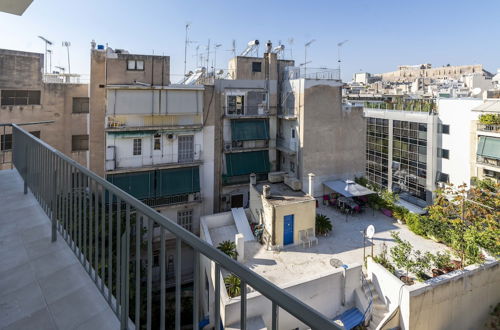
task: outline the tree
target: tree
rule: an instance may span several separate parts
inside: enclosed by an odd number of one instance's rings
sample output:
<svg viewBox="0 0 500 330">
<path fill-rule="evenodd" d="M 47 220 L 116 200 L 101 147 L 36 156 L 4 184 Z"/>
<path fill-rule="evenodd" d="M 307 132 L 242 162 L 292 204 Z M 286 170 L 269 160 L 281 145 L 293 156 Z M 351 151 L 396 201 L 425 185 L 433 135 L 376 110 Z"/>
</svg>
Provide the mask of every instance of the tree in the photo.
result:
<svg viewBox="0 0 500 330">
<path fill-rule="evenodd" d="M 466 265 L 481 262 L 482 258 L 481 248 L 494 255 L 500 255 L 500 193 L 500 184 L 484 184 L 480 183 L 470 188 L 465 184 L 456 187 L 450 184 L 437 191 L 437 196 L 433 205 L 428 208 L 430 219 L 446 229 L 449 243 L 454 252 L 460 259 L 462 267 Z"/>
<path fill-rule="evenodd" d="M 325 235 L 329 233 L 333 228 L 329 218 L 325 215 L 321 214 L 317 214 L 316 216 L 315 223 L 316 233 L 319 235 Z"/>
<path fill-rule="evenodd" d="M 397 245 L 391 248 L 390 251 L 391 256 L 394 262 L 398 268 L 405 270 L 407 279 L 410 271 L 413 267 L 414 263 L 411 257 L 413 247 L 409 241 L 405 241 L 401 239 L 399 233 L 395 231 L 391 232 L 391 237 L 396 241 Z"/>
</svg>

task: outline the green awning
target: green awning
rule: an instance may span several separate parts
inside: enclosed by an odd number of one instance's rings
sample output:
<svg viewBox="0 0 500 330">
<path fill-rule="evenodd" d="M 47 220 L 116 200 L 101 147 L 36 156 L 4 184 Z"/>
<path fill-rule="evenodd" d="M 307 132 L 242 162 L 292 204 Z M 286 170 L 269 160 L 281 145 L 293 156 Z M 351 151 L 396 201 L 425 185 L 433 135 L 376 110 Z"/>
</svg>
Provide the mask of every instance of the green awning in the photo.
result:
<svg viewBox="0 0 500 330">
<path fill-rule="evenodd" d="M 138 199 L 142 199 L 151 198 L 154 194 L 153 188 L 154 186 L 154 171 L 146 171 L 144 172 L 126 173 L 120 174 L 108 175 L 107 180 L 119 188 L 123 190 Z"/>
<path fill-rule="evenodd" d="M 263 151 L 245 152 L 238 153 L 234 153 L 226 154 L 226 164 L 227 176 L 232 176 L 247 175 L 253 173 L 259 174 L 260 173 L 266 173 L 270 171 L 269 157 L 268 150 Z"/>
<path fill-rule="evenodd" d="M 499 159 L 500 161 L 500 138 L 480 136 L 479 141 L 477 152 L 477 155 L 480 156 L 487 158 L 495 159 Z"/>
<path fill-rule="evenodd" d="M 107 180 L 121 189 L 138 199 L 158 198 L 192 193 L 200 191 L 199 171 L 199 167 L 186 167 L 184 168 L 169 169 L 129 173 L 115 174 L 107 176 Z"/>
<path fill-rule="evenodd" d="M 182 168 L 163 170 L 158 171 L 157 182 L 157 192 L 158 196 L 168 196 L 186 194 L 200 191 L 199 172 L 198 167 L 191 167 L 187 168 Z"/>
<path fill-rule="evenodd" d="M 232 120 L 231 125 L 232 141 L 262 140 L 269 140 L 269 127 L 267 119 L 248 119 L 246 120 Z"/>
</svg>

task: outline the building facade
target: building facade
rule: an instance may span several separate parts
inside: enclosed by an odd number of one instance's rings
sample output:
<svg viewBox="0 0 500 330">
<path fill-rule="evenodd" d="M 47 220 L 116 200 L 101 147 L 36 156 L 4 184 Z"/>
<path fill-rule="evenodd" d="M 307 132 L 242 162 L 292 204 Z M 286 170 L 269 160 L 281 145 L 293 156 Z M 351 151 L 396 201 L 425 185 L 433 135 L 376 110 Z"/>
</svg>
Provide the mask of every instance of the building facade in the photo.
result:
<svg viewBox="0 0 500 330">
<path fill-rule="evenodd" d="M 44 58 L 43 54 L 0 49 L 0 123 L 14 123 L 18 124 L 37 123 L 26 126 L 27 130 L 85 166 L 88 166 L 89 150 L 88 136 L 89 110 L 88 84 L 80 82 L 78 75 L 50 74 L 44 74 Z M 12 136 L 10 128 L 0 126 L 0 169 L 10 167 L 12 142 Z"/>
</svg>

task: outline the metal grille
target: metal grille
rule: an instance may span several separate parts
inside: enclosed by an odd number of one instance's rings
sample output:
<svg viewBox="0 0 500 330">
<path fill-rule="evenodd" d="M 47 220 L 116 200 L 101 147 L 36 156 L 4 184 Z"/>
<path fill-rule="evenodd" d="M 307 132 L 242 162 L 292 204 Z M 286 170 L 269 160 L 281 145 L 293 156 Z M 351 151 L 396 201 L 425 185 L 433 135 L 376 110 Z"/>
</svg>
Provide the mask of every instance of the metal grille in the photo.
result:
<svg viewBox="0 0 500 330">
<path fill-rule="evenodd" d="M 182 135 L 184 136 L 179 136 L 178 144 L 178 148 L 179 162 L 193 162 L 194 158 L 194 136 L 192 135 Z"/>
<path fill-rule="evenodd" d="M 193 210 L 181 210 L 183 211 L 178 211 L 177 216 L 177 220 L 179 225 L 180 225 L 187 230 L 192 231 L 192 220 Z"/>
</svg>

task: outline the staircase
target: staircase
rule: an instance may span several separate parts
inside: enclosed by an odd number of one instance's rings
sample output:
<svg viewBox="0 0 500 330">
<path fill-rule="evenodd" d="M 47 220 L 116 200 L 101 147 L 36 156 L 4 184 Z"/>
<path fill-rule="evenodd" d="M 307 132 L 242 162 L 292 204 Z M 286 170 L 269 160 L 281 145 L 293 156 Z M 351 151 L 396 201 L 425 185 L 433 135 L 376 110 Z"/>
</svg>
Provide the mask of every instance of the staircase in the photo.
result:
<svg viewBox="0 0 500 330">
<path fill-rule="evenodd" d="M 362 286 L 364 294 L 367 300 L 372 302 L 368 312 L 366 316 L 366 320 L 370 320 L 367 329 L 371 330 L 375 330 L 384 318 L 389 312 L 387 307 L 379 295 L 373 284 L 370 279 L 365 279 Z"/>
</svg>

